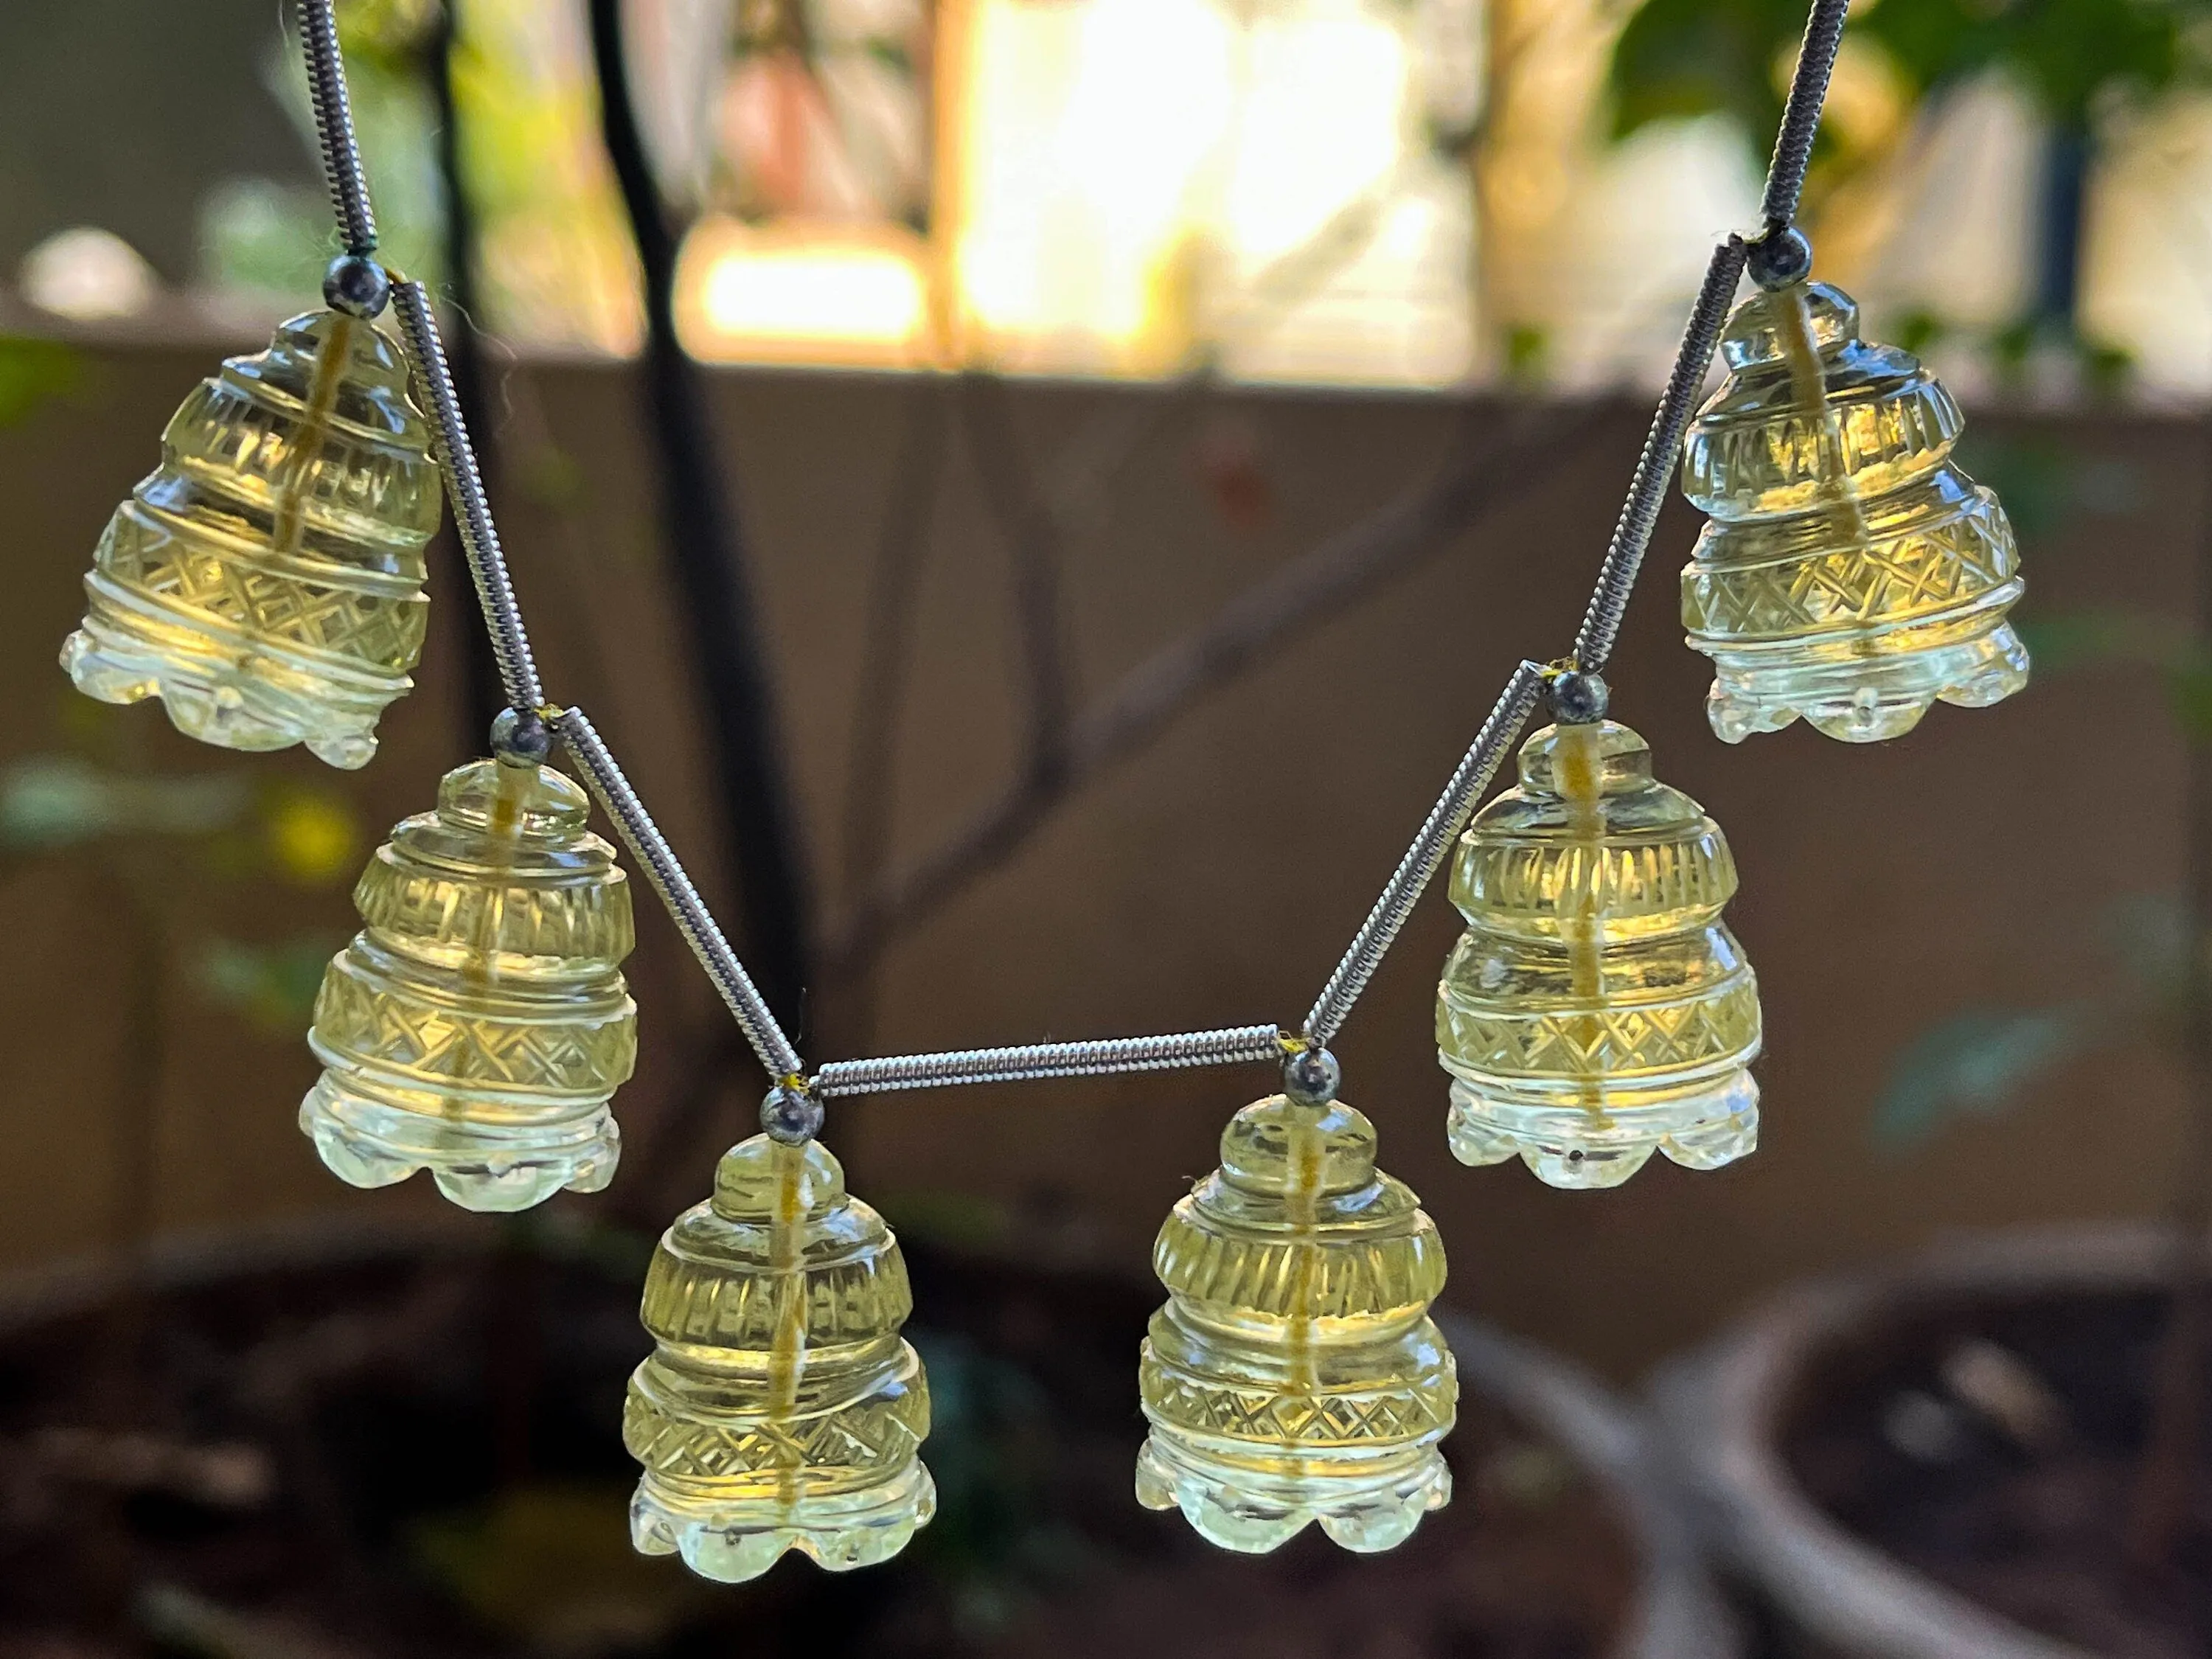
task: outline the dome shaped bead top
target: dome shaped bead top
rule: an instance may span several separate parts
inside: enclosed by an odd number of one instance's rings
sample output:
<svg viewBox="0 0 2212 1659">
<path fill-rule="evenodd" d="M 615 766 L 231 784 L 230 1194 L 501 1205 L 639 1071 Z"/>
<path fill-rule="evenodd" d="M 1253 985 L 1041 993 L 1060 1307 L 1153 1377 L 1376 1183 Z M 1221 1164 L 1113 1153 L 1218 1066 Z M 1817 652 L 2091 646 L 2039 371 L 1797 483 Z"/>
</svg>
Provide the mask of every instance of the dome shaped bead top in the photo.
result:
<svg viewBox="0 0 2212 1659">
<path fill-rule="evenodd" d="M 1876 496 L 1941 467 L 1964 429 L 1964 416 L 1946 388 L 1907 352 L 1862 339 L 1858 308 L 1848 296 L 1824 283 L 1748 299 L 1733 316 L 1720 349 L 1729 374 L 1693 422 L 1685 445 L 1683 492 L 1703 513 L 1732 521 L 1786 516 L 1852 497 Z"/>
</svg>

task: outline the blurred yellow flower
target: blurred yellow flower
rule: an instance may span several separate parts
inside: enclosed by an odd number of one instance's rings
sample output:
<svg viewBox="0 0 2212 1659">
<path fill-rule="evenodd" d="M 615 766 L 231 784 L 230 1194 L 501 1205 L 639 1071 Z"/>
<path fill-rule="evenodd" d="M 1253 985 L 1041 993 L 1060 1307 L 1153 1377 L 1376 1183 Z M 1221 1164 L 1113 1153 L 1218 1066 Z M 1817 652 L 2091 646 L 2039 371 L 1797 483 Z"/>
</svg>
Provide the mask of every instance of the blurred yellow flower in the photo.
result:
<svg viewBox="0 0 2212 1659">
<path fill-rule="evenodd" d="M 266 815 L 266 844 L 272 860 L 283 876 L 302 885 L 321 885 L 351 876 L 357 860 L 359 827 L 347 802 L 332 795 L 305 790 L 288 790 L 273 798 Z"/>
</svg>

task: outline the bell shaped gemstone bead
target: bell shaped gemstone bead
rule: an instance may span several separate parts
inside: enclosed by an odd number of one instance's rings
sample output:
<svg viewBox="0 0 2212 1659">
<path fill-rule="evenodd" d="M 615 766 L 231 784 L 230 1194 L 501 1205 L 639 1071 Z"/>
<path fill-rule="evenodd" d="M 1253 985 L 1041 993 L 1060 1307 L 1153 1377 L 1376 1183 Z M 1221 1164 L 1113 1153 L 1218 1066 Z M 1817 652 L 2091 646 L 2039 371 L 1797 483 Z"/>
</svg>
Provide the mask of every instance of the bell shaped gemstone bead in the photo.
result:
<svg viewBox="0 0 2212 1659">
<path fill-rule="evenodd" d="M 1711 1169 L 1749 1153 L 1756 1146 L 1758 1087 L 1747 1068 L 1760 1049 L 1761 1022 L 1754 975 L 1720 915 L 1738 880 L 1721 830 L 1690 798 L 1653 781 L 1650 750 L 1634 731 L 1607 721 L 1546 727 L 1521 750 L 1518 787 L 1493 799 L 1471 822 L 1454 852 L 1451 897 L 1469 924 L 1442 975 L 1436 1020 L 1441 1063 L 1452 1079 L 1449 1142 L 1460 1161 L 1480 1166 L 1518 1157 L 1547 1183 L 1562 1187 L 1609 1187 L 1628 1179 L 1656 1150 L 1688 1168 Z"/>
<path fill-rule="evenodd" d="M 1682 575 L 1682 616 L 1691 645 L 1716 661 L 1707 712 L 1714 732 L 1730 743 L 1804 719 L 1826 735 L 1856 743 L 1893 738 L 1911 729 L 1936 700 L 1978 708 L 2002 700 L 2026 684 L 2028 658 L 2007 616 L 2023 590 L 2014 533 L 1993 493 L 1972 482 L 1951 458 L 1964 422 L 1954 399 L 1911 355 L 1860 339 L 1856 307 L 1832 287 L 1801 284 L 1751 298 L 1733 316 L 1722 344 L 1729 374 L 1689 431 L 1683 465 L 1684 493 L 1711 518 Z"/>
<path fill-rule="evenodd" d="M 759 1134 L 731 1150 L 720 1163 L 712 1198 L 683 1214 L 662 1237 L 647 1278 L 641 1317 L 657 1347 L 631 1379 L 623 1424 L 625 1446 L 645 1468 L 631 1510 L 632 1542 L 645 1554 L 678 1554 L 699 1575 L 726 1583 L 752 1579 L 793 1549 L 835 1571 L 880 1563 L 896 1554 L 935 1513 L 935 1486 L 917 1451 L 930 1426 L 927 1383 L 919 1356 L 900 1333 L 912 1307 L 907 1273 L 896 1241 L 877 1212 L 848 1195 L 840 1164 L 818 1142 L 793 1146 Z"/>
<path fill-rule="evenodd" d="M 1221 1166 L 1176 1206 L 1155 1243 L 1154 1267 L 1170 1298 L 1153 1317 L 1140 1357 L 1140 1395 L 1151 1431 L 1136 1467 L 1136 1495 L 1147 1508 L 1179 1510 L 1200 1534 L 1224 1549 L 1270 1552 L 1315 1521 L 1337 1544 L 1358 1552 L 1385 1551 L 1408 1538 L 1425 1514 L 1449 1501 L 1452 1479 L 1437 1445 L 1455 1420 L 1456 1377 L 1453 1358 L 1428 1312 L 1445 1279 L 1444 1253 L 1435 1227 L 1407 1186 L 1376 1169 L 1376 1131 L 1364 1115 L 1339 1101 L 1309 1106 L 1277 1095 L 1238 1111 L 1221 1139 Z"/>
<path fill-rule="evenodd" d="M 406 366 L 392 343 L 368 321 L 325 310 L 284 323 L 267 352 L 230 360 L 185 401 L 163 434 L 161 462 L 114 514 L 96 549 L 82 624 L 64 646 L 62 663 L 81 690 L 111 703 L 160 697 L 175 726 L 198 739 L 236 750 L 269 750 L 301 744 L 333 766 L 358 769 L 374 755 L 380 714 L 410 688 L 426 631 L 424 548 L 440 522 L 441 486 L 425 422 L 409 398 Z"/>
<path fill-rule="evenodd" d="M 404 820 L 376 854 L 355 890 L 365 928 L 329 965 L 316 1005 L 309 1044 L 327 1069 L 302 1103 L 300 1123 L 332 1171 L 359 1187 L 386 1186 L 427 1167 L 447 1198 L 472 1211 L 518 1211 L 561 1190 L 599 1191 L 613 1176 L 620 1143 L 608 1102 L 635 1066 L 636 1013 L 618 966 L 635 943 L 629 885 L 607 843 L 585 828 L 589 799 L 575 782 L 548 766 L 483 760 L 447 775 L 435 811 Z"/>
</svg>

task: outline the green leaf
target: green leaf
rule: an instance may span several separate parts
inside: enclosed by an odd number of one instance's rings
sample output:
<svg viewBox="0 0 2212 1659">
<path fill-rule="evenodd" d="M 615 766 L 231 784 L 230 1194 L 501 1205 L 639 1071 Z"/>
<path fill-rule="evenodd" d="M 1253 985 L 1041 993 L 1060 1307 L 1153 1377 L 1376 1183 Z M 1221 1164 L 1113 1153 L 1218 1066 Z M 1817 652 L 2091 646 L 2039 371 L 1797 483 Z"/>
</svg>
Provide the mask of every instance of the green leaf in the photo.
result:
<svg viewBox="0 0 2212 1659">
<path fill-rule="evenodd" d="M 906 79 L 912 79 L 915 70 L 912 56 L 905 46 L 897 40 L 885 37 L 869 36 L 861 44 L 867 58 Z"/>
<path fill-rule="evenodd" d="M 2032 616 L 2016 620 L 2016 629 L 2027 647 L 2038 675 L 2047 675 L 2092 665 L 2131 663 L 2166 666 L 2185 659 L 2195 649 L 2187 637 L 2160 619 L 2116 611 L 2085 611 Z"/>
<path fill-rule="evenodd" d="M 240 1015 L 267 1034 L 295 1037 L 308 1024 L 325 968 L 343 940 L 317 931 L 276 945 L 264 945 L 217 937 L 206 940 L 194 965 L 193 981 L 211 1003 Z"/>
<path fill-rule="evenodd" d="M 0 334 L 0 428 L 18 424 L 48 402 L 71 395 L 82 386 L 84 375 L 84 357 L 76 349 L 63 342 L 26 336 Z"/>
<path fill-rule="evenodd" d="M 21 853 L 51 852 L 102 838 L 133 835 L 194 836 L 213 835 L 237 823 L 250 805 L 251 794 L 240 779 L 206 775 L 165 778 L 112 774 L 73 757 L 33 756 L 0 769 L 0 849 Z"/>
<path fill-rule="evenodd" d="M 1796 0 L 1646 0 L 1630 20 L 1616 42 L 1607 72 L 1613 100 L 1613 134 L 1620 139 L 1654 122 L 1720 113 L 1732 117 L 1751 143 L 1753 134 L 1771 135 L 1782 112 L 1773 67 L 1801 37 L 1805 8 Z"/>
<path fill-rule="evenodd" d="M 2082 1047 L 2093 1011 L 2084 1004 L 2035 1011 L 1977 1011 L 1960 1015 L 1919 1036 L 1900 1055 L 1874 1116 L 1873 1133 L 1876 1142 L 1899 1152 L 1920 1144 L 1957 1117 L 1990 1117 L 2015 1106 L 2027 1088 Z"/>
</svg>

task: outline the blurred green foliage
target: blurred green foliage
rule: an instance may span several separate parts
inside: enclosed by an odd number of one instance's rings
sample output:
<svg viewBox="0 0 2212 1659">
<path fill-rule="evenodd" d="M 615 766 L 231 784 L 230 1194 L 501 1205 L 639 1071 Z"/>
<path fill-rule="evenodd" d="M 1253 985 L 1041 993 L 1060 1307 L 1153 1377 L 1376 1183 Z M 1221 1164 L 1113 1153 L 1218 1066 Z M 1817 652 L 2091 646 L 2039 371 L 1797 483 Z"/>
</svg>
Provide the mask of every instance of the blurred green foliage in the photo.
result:
<svg viewBox="0 0 2212 1659">
<path fill-rule="evenodd" d="M 1894 1151 L 1910 1150 L 1958 1117 L 1994 1115 L 2014 1105 L 2030 1085 L 2084 1047 L 2093 1011 L 2081 1004 L 2033 1011 L 1978 1010 L 1959 1014 L 1923 1033 L 1899 1054 L 1874 1117 L 1876 1143 Z"/>
<path fill-rule="evenodd" d="M 538 1653 L 618 1651 L 641 1649 L 673 1639 L 728 1593 L 691 1575 L 674 1561 L 638 1555 L 626 1534 L 628 1487 L 544 1478 L 522 1482 L 465 1510 L 434 1516 L 410 1528 L 406 1547 L 428 1573 L 495 1632 Z M 1091 1547 L 1052 1514 L 1045 1484 L 1060 1455 L 1052 1403 L 1030 1372 L 957 1334 L 908 1326 L 928 1372 L 933 1416 L 927 1460 L 939 1492 L 938 1515 L 910 1547 L 900 1570 L 927 1580 L 961 1637 L 987 1643 L 1039 1595 L 1080 1571 L 1091 1560 Z"/>
<path fill-rule="evenodd" d="M 629 1487 L 542 1480 L 507 1487 L 480 1507 L 421 1522 L 408 1540 L 416 1559 L 487 1627 L 535 1652 L 586 1654 L 644 1649 L 664 1640 L 696 1616 L 715 1595 L 714 1588 L 671 1560 L 645 1557 L 632 1548 L 626 1528 Z"/>
<path fill-rule="evenodd" d="M 0 853 L 44 854 L 123 836 L 208 836 L 234 827 L 246 810 L 252 796 L 240 778 L 214 774 L 164 777 L 108 771 L 76 755 L 33 755 L 0 769 Z"/>
<path fill-rule="evenodd" d="M 2032 1009 L 1976 1009 L 1959 1012 L 1924 1031 L 1898 1054 L 1872 1121 L 1875 1142 L 1893 1151 L 1908 1151 L 1960 1119 L 1996 1117 L 2021 1104 L 2033 1088 L 2065 1064 L 2106 1046 L 2172 1043 L 2187 1017 L 2190 928 L 2184 898 L 2175 892 L 2128 895 L 2109 905 L 2099 921 L 2111 970 L 2096 975 L 2097 995 Z"/>
<path fill-rule="evenodd" d="M 2133 461 L 2090 453 L 2057 437 L 2033 433 L 2014 435 L 1970 427 L 1956 453 L 1972 476 L 1997 493 L 2017 535 L 2025 542 L 2044 544 L 2084 520 L 2119 516 L 2139 509 L 2148 497 L 2142 471 Z"/>
<path fill-rule="evenodd" d="M 1089 1547 L 1073 1529 L 1053 1517 L 1045 1482 L 1059 1455 L 1051 1402 L 1036 1379 L 1023 1368 L 957 1334 L 911 1325 L 907 1333 L 923 1358 L 929 1379 L 932 1419 L 927 1461 L 939 1490 L 939 1514 L 912 1545 L 917 1559 L 949 1595 L 954 1623 L 968 1636 L 985 1638 L 1005 1626 L 1030 1596 L 1078 1573 L 1089 1559 Z"/>
<path fill-rule="evenodd" d="M 2031 94 L 2045 116 L 2067 130 L 2086 133 L 2106 103 L 2117 99 L 2145 100 L 2207 78 L 2208 61 L 2198 33 L 2209 14 L 2201 0 L 1879 0 L 1853 23 L 1881 48 L 1919 96 L 1990 71 L 2002 71 Z"/>
<path fill-rule="evenodd" d="M 2079 323 L 2081 248 L 2087 220 L 2087 154 L 2108 120 L 2188 88 L 2212 85 L 2212 0 L 1875 0 L 1851 8 L 1838 83 L 1858 88 L 1856 122 L 1842 99 L 1819 131 L 1807 188 L 1814 210 L 1842 180 L 1909 154 L 1913 112 L 1969 82 L 2001 78 L 2027 95 L 2057 137 L 2045 160 L 2033 294 L 2021 315 L 1975 340 L 2000 378 L 2018 383 L 2046 353 L 2065 364 L 2087 394 L 2112 396 L 2135 367 L 2129 353 L 2090 336 Z M 1607 69 L 1616 138 L 1661 120 L 1723 116 L 1753 149 L 1763 147 L 1777 127 L 1805 20 L 1803 0 L 1644 0 L 1619 36 Z M 1938 319 L 1923 313 L 1902 343 L 1917 350 L 1943 331 Z"/>
<path fill-rule="evenodd" d="M 1618 37 L 1608 66 L 1614 137 L 1626 137 L 1654 123 L 1718 113 L 1729 116 L 1751 144 L 1753 134 L 1771 134 L 1779 125 L 1782 106 L 1774 69 L 1796 45 L 1805 24 L 1806 8 L 1802 0 L 1644 0 Z"/>
<path fill-rule="evenodd" d="M 253 944 L 215 935 L 202 941 L 192 969 L 193 982 L 210 1002 L 240 1015 L 250 1024 L 270 1036 L 295 1040 L 309 1022 L 325 967 L 343 942 L 343 936 L 313 931 L 272 944 Z"/>
<path fill-rule="evenodd" d="M 208 1004 L 238 1015 L 257 1031 L 295 1042 L 307 1023 L 324 965 L 343 940 L 329 927 L 310 928 L 264 941 L 232 938 L 207 915 L 206 888 L 270 882 L 325 892 L 352 879 L 368 840 L 358 812 L 344 793 L 317 779 L 257 779 L 241 768 L 164 775 L 137 765 L 125 735 L 136 714 L 70 695 L 62 706 L 66 750 L 24 756 L 0 767 L 0 869 L 56 860 L 76 860 L 100 877 L 106 892 L 133 908 L 142 925 L 131 932 Z"/>
<path fill-rule="evenodd" d="M 86 369 L 84 356 L 75 348 L 60 341 L 13 335 L 0 335 L 0 429 L 19 424 L 46 403 L 77 393 L 83 383 Z"/>
<path fill-rule="evenodd" d="M 337 8 L 355 118 L 374 195 L 384 258 L 395 267 L 435 287 L 442 279 L 442 195 L 436 160 L 434 101 L 424 78 L 425 59 L 438 18 L 439 0 L 350 0 Z M 292 296 L 319 292 L 323 268 L 337 248 L 326 194 L 319 188 L 240 177 L 210 192 L 202 208 L 201 241 L 207 275 L 222 285 Z M 290 41 L 271 41 L 263 79 L 310 150 L 316 143 L 304 76 Z"/>
<path fill-rule="evenodd" d="M 1904 89 L 1916 101 L 1986 73 L 2003 73 L 2030 94 L 2048 119 L 2085 133 L 2111 102 L 2146 100 L 2212 80 L 2212 52 L 2205 35 L 2212 9 L 2204 0 L 1877 0 L 1852 9 L 1849 38 L 1876 47 Z M 1763 144 L 1778 125 L 1787 79 L 1805 23 L 1804 0 L 1644 0 L 1618 38 L 1609 65 L 1614 134 L 1623 137 L 1653 122 L 1717 113 L 1729 117 L 1752 144 Z"/>
<path fill-rule="evenodd" d="M 2111 904 L 2098 921 L 2112 970 L 2098 975 L 2095 997 L 2033 1008 L 1979 1008 L 1960 1011 L 1920 1034 L 1899 1053 L 1871 1120 L 1875 1141 L 1894 1151 L 1912 1148 L 1959 1120 L 1995 1117 L 2023 1103 L 2035 1087 L 2067 1063 L 2097 1048 L 2125 1043 L 2172 1044 L 2185 1015 L 2191 930 L 2179 894 L 2133 895 Z M 2029 694 L 2059 676 L 2121 667 L 2147 668 L 2160 689 L 2166 713 L 2191 744 L 2212 744 L 2212 654 L 2185 617 L 2113 610 L 2075 610 L 2015 617 L 2035 666 Z M 1962 448 L 1961 459 L 1978 477 L 1997 491 L 2033 558 L 2047 557 L 2053 539 L 2086 520 L 2124 515 L 2142 507 L 2146 494 L 2138 471 L 2124 461 L 2089 454 L 2052 440 L 1976 434 Z"/>
</svg>

